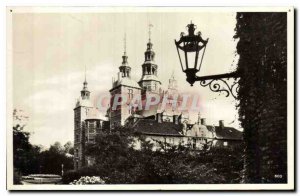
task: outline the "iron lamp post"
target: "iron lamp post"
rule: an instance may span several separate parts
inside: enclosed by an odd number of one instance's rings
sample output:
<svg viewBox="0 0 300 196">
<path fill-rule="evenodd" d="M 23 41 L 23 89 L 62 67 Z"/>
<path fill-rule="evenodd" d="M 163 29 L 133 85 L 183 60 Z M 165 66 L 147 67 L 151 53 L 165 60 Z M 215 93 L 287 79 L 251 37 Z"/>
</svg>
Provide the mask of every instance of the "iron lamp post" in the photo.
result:
<svg viewBox="0 0 300 196">
<path fill-rule="evenodd" d="M 239 78 L 239 74 L 236 72 L 215 75 L 201 76 L 195 75 L 200 71 L 205 52 L 209 39 L 204 40 L 201 36 L 200 30 L 196 35 L 195 32 L 197 26 L 191 22 L 191 23 L 187 25 L 188 34 L 186 36 L 184 32 L 182 32 L 179 41 L 174 40 L 176 46 L 179 59 L 182 70 L 186 75 L 186 79 L 192 86 L 196 81 L 200 81 L 200 85 L 204 87 L 209 86 L 213 92 L 223 92 L 227 93 L 227 98 L 230 94 L 236 98 L 236 94 L 238 89 L 237 81 L 230 85 L 228 84 L 227 80 L 231 78 Z M 221 85 L 220 83 L 221 82 L 225 85 Z"/>
</svg>

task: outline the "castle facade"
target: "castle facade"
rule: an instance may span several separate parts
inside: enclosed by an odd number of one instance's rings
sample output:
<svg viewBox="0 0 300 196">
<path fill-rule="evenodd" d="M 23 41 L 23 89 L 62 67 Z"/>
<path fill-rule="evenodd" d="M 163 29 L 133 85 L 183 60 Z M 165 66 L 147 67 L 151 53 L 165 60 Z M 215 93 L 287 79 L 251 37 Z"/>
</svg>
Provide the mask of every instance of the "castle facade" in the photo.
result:
<svg viewBox="0 0 300 196">
<path fill-rule="evenodd" d="M 182 145 L 189 146 L 194 149 L 198 150 L 208 146 L 227 146 L 239 144 L 242 139 L 242 133 L 234 128 L 230 127 L 225 127 L 222 119 L 219 123 L 219 126 L 212 126 L 206 125 L 206 120 L 198 115 L 198 119 L 197 123 L 191 124 L 188 116 L 188 111 L 178 110 L 178 107 L 172 107 L 182 105 L 183 98 L 180 95 L 174 74 L 170 77 L 168 87 L 164 90 L 161 82 L 158 77 L 159 66 L 155 63 L 155 53 L 153 49 L 153 45 L 149 36 L 149 38 L 146 49 L 144 53 L 144 61 L 141 66 L 142 70 L 142 75 L 139 81 L 133 80 L 131 76 L 131 68 L 128 62 L 128 58 L 125 47 L 121 65 L 120 65 L 117 79 L 112 82 L 112 86 L 109 91 L 111 96 L 111 104 L 106 114 L 102 114 L 95 105 L 93 105 L 90 99 L 90 93 L 86 79 L 83 84 L 80 97 L 77 101 L 74 110 L 74 168 L 78 169 L 84 166 L 93 164 L 93 158 L 85 155 L 85 149 L 88 143 L 93 143 L 97 134 L 103 130 L 126 126 L 144 136 L 146 140 L 150 140 L 153 144 L 153 150 L 158 150 L 162 144 L 175 145 Z M 157 103 L 147 107 L 147 103 L 154 95 L 161 98 Z M 140 149 L 140 141 L 136 140 L 136 148 Z M 121 103 L 114 105 L 114 102 Z M 134 100 L 137 96 L 139 99 Z"/>
</svg>

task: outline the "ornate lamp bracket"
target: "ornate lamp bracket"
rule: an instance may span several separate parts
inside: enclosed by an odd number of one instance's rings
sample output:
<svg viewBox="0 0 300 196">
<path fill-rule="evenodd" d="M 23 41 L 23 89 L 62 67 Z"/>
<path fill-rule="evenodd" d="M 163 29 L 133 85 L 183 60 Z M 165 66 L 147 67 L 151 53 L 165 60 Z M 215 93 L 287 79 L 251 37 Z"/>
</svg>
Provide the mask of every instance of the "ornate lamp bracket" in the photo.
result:
<svg viewBox="0 0 300 196">
<path fill-rule="evenodd" d="M 223 74 L 206 76 L 202 76 L 200 77 L 196 76 L 195 81 L 200 81 L 200 85 L 203 87 L 209 87 L 211 91 L 216 92 L 224 92 L 226 95 L 226 97 L 229 97 L 229 95 L 233 96 L 236 100 L 237 99 L 237 95 L 239 88 L 238 81 L 240 76 L 239 75 L 237 72 L 233 72 L 231 73 Z M 233 81 L 231 80 L 229 79 L 233 79 Z"/>
</svg>

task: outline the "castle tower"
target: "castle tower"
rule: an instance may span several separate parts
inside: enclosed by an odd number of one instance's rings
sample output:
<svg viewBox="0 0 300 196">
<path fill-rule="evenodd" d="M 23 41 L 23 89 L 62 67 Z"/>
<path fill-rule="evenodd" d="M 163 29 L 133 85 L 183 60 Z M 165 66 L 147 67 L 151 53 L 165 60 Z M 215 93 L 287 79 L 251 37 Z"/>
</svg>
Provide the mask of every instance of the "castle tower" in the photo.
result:
<svg viewBox="0 0 300 196">
<path fill-rule="evenodd" d="M 153 50 L 153 45 L 151 41 L 151 29 L 152 25 L 150 23 L 149 26 L 149 40 L 147 44 L 147 48 L 144 54 L 144 58 L 145 58 L 144 62 L 142 65 L 142 77 L 139 82 L 139 84 L 142 88 L 142 89 L 147 91 L 149 92 L 153 92 L 158 93 L 160 88 L 161 83 L 158 78 L 157 75 L 158 66 L 156 65 L 154 61 L 155 59 L 155 53 Z"/>
<path fill-rule="evenodd" d="M 173 72 L 171 76 L 169 79 L 168 88 L 166 92 L 165 90 L 164 97 L 165 95 L 168 99 L 168 103 L 166 111 L 168 111 L 168 113 L 171 113 L 172 110 L 173 114 L 175 111 L 178 115 L 180 113 L 177 110 L 181 101 L 181 96 L 180 98 L 177 86 L 177 80 L 176 80 Z M 173 102 L 176 102 L 176 108 L 173 108 L 174 105 Z"/>
<path fill-rule="evenodd" d="M 87 117 L 88 113 L 91 108 L 93 108 L 92 104 L 90 100 L 90 91 L 89 91 L 87 86 L 88 84 L 86 80 L 86 75 L 83 84 L 83 88 L 81 91 L 81 95 L 79 99 L 77 101 L 74 110 L 74 168 L 77 169 L 85 165 L 84 149 L 85 135 L 83 127 L 84 127 L 84 122 Z"/>
<path fill-rule="evenodd" d="M 161 104 L 159 109 L 158 112 L 163 112 L 163 120 L 167 118 L 167 116 L 170 120 L 174 115 L 178 116 L 181 116 L 181 119 L 185 119 L 185 117 L 179 109 L 179 107 L 181 107 L 182 100 L 182 96 L 179 93 L 177 85 L 177 81 L 175 78 L 174 74 L 173 72 L 171 76 L 169 79 L 168 88 L 167 90 L 163 92 L 163 100 L 164 100 Z"/>
<path fill-rule="evenodd" d="M 112 88 L 110 91 L 111 97 L 111 101 L 109 114 L 110 120 L 110 127 L 113 128 L 120 126 L 124 126 L 128 117 L 132 115 L 135 109 L 130 107 L 130 102 L 133 98 L 134 95 L 139 94 L 141 93 L 141 89 L 137 82 L 131 79 L 131 68 L 128 64 L 128 57 L 126 53 L 126 36 L 124 39 L 124 53 L 122 57 L 122 62 L 120 67 L 119 68 L 118 79 L 115 81 L 113 81 Z M 121 102 L 122 101 L 121 105 L 114 107 L 114 105 L 117 105 L 117 102 Z"/>
</svg>

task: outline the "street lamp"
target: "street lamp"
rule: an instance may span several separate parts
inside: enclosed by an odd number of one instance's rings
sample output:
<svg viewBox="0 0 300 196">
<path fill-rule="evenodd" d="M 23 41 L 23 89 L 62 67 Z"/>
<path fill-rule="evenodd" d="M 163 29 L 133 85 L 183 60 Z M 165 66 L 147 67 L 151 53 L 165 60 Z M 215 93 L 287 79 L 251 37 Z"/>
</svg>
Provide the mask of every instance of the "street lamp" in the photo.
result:
<svg viewBox="0 0 300 196">
<path fill-rule="evenodd" d="M 208 40 L 209 39 L 205 40 L 202 39 L 200 31 L 195 36 L 195 31 L 197 27 L 198 26 L 194 25 L 191 21 L 191 23 L 187 25 L 188 31 L 188 35 L 185 35 L 182 31 L 179 41 L 175 41 L 175 45 L 176 45 L 179 58 L 182 70 L 182 71 L 186 73 L 187 77 L 187 81 L 192 85 L 193 85 L 196 74 L 200 70 L 202 62 L 205 53 L 207 42 L 208 44 Z M 183 63 L 182 59 L 184 59 Z M 199 59 L 200 56 L 200 61 Z"/>
<path fill-rule="evenodd" d="M 200 81 L 200 85 L 204 87 L 208 85 L 213 92 L 226 92 L 228 98 L 229 94 L 236 98 L 237 87 L 237 82 L 235 82 L 230 86 L 225 79 L 233 78 L 237 78 L 239 77 L 237 72 L 216 75 L 202 76 L 200 77 L 195 74 L 200 71 L 205 52 L 207 44 L 209 39 L 204 40 L 201 36 L 200 30 L 196 35 L 195 32 L 197 26 L 191 22 L 191 23 L 187 25 L 188 34 L 186 35 L 182 31 L 179 41 L 175 41 L 175 43 L 181 66 L 183 72 L 186 73 L 186 79 L 192 86 L 196 81 Z M 223 88 L 220 83 L 215 83 L 220 81 L 224 83 Z"/>
</svg>

